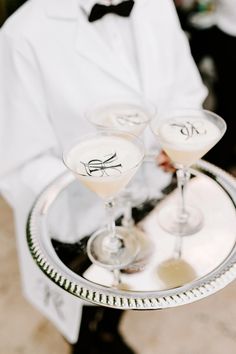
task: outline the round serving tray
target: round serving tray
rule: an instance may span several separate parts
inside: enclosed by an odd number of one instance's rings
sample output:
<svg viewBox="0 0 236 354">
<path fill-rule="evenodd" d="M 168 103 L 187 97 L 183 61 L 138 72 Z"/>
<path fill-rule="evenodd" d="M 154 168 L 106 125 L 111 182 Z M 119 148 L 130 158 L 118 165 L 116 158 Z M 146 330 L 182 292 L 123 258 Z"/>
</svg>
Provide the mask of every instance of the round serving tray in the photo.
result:
<svg viewBox="0 0 236 354">
<path fill-rule="evenodd" d="M 27 229 L 27 241 L 32 256 L 39 267 L 53 282 L 66 291 L 84 300 L 100 305 L 114 308 L 144 310 L 159 309 L 183 305 L 201 299 L 218 291 L 235 279 L 236 275 L 236 220 L 235 216 L 236 194 L 236 182 L 233 177 L 213 165 L 202 160 L 197 163 L 191 171 L 193 177 L 188 185 L 187 201 L 201 209 L 204 216 L 204 227 L 197 234 L 180 239 L 163 231 L 158 224 L 158 210 L 167 204 L 177 202 L 176 182 L 173 176 L 165 173 L 156 167 L 153 159 L 147 159 L 130 189 L 133 195 L 135 195 L 133 213 L 137 228 L 140 232 L 143 249 L 135 263 L 122 272 L 121 279 L 125 290 L 112 287 L 112 273 L 90 263 L 86 253 L 86 243 L 90 234 L 104 223 L 102 203 L 94 194 L 82 187 L 72 174 L 66 173 L 59 177 L 44 190 L 35 203 L 29 215 Z M 122 220 L 122 207 L 125 203 L 124 195 L 117 212 L 117 224 Z M 177 258 L 175 252 L 177 246 L 182 249 Z"/>
</svg>

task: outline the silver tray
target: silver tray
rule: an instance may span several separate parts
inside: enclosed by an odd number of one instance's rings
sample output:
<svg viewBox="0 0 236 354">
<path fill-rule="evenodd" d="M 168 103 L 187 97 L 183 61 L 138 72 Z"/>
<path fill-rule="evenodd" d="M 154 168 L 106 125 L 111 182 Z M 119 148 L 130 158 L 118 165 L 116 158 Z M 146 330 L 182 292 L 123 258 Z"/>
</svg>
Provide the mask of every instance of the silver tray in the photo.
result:
<svg viewBox="0 0 236 354">
<path fill-rule="evenodd" d="M 112 288 L 112 273 L 91 263 L 86 255 L 86 243 L 90 234 L 104 224 L 105 220 L 101 201 L 92 193 L 85 188 L 69 173 L 63 174 L 45 189 L 35 203 L 28 218 L 27 233 L 28 245 L 32 256 L 39 267 L 53 282 L 66 291 L 84 300 L 100 305 L 114 308 L 143 310 L 160 309 L 187 304 L 211 295 L 224 287 L 236 278 L 236 220 L 235 216 L 236 194 L 236 182 L 233 177 L 211 164 L 201 160 L 191 170 L 193 176 L 187 190 L 187 202 L 201 209 L 204 216 L 204 228 L 194 235 L 179 239 L 163 231 L 158 224 L 158 212 L 166 203 L 177 203 L 176 182 L 174 176 L 165 173 L 156 167 L 153 158 L 146 160 L 130 188 L 133 195 L 133 210 L 143 247 L 135 263 L 121 274 L 123 289 Z M 117 223 L 122 219 L 123 208 L 126 199 L 122 195 L 118 198 Z M 179 244 L 181 240 L 181 258 L 176 258 L 174 251 Z"/>
</svg>

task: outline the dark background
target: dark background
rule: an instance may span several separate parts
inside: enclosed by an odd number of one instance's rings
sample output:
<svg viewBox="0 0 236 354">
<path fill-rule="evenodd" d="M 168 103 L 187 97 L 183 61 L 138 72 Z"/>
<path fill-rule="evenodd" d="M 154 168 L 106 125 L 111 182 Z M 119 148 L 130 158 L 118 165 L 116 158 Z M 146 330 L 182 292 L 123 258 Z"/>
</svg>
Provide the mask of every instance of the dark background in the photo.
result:
<svg viewBox="0 0 236 354">
<path fill-rule="evenodd" d="M 25 0 L 0 0 L 0 26 L 2 25 L 6 18 L 12 14 L 17 8 L 25 2 Z"/>
</svg>

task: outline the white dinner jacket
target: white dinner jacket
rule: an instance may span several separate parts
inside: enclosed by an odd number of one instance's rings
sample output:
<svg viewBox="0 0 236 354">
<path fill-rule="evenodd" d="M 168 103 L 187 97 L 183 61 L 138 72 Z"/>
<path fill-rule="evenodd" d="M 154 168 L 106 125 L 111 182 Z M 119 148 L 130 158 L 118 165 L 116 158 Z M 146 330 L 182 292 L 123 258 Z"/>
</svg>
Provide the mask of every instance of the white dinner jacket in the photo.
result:
<svg viewBox="0 0 236 354">
<path fill-rule="evenodd" d="M 0 32 L 0 173 L 0 189 L 14 209 L 17 232 L 17 238 L 24 292 L 27 298 L 49 318 L 54 322 L 69 341 L 74 342 L 77 338 L 80 316 L 80 301 L 62 291 L 49 282 L 37 268 L 28 253 L 25 237 L 25 223 L 31 205 L 36 196 L 45 185 L 64 170 L 60 157 L 62 149 L 72 140 L 92 129 L 84 118 L 84 112 L 95 103 L 101 103 L 117 98 L 127 100 L 141 96 L 153 102 L 160 110 L 169 106 L 200 107 L 206 95 L 206 91 L 191 57 L 186 36 L 181 30 L 179 24 L 172 0 L 136 0 L 130 19 L 134 32 L 139 70 L 135 73 L 134 68 L 125 66 L 118 60 L 119 56 L 106 45 L 93 28 L 80 8 L 77 0 L 30 0 L 8 19 Z M 51 303 L 45 304 L 39 288 L 42 283 L 49 287 L 63 298 L 64 308 L 64 316 L 60 317 Z M 149 132 L 145 140 L 150 140 Z"/>
</svg>

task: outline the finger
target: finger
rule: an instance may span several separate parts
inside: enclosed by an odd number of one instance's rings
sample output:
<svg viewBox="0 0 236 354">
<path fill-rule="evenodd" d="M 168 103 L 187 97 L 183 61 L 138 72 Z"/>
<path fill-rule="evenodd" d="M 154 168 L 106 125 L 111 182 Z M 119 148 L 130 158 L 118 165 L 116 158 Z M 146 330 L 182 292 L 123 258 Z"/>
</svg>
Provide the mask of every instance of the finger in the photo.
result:
<svg viewBox="0 0 236 354">
<path fill-rule="evenodd" d="M 161 152 L 157 155 L 156 160 L 157 164 L 159 165 L 164 164 L 169 162 L 169 158 L 168 157 L 164 152 Z"/>
<path fill-rule="evenodd" d="M 165 162 L 161 164 L 159 164 L 160 169 L 161 168 L 166 172 L 175 172 L 176 170 L 174 166 L 168 161 L 169 162 Z"/>
</svg>

